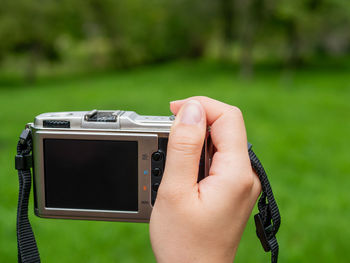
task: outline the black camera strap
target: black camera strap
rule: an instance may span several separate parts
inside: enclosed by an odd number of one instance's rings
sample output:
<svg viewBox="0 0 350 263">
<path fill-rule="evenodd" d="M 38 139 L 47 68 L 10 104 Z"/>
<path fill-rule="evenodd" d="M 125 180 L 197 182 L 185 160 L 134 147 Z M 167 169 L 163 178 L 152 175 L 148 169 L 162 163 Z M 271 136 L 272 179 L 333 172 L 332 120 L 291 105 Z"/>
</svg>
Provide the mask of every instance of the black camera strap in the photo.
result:
<svg viewBox="0 0 350 263">
<path fill-rule="evenodd" d="M 262 188 L 262 193 L 258 201 L 258 207 L 259 213 L 254 216 L 255 223 L 256 227 L 256 232 L 259 239 L 265 251 L 266 252 L 271 251 L 271 263 L 277 263 L 278 259 L 279 246 L 276 238 L 276 234 L 280 228 L 281 219 L 278 207 L 275 199 L 266 173 L 261 163 L 255 154 L 252 149 L 252 145 L 248 142 L 248 152 L 252 167 L 258 176 L 260 180 Z"/>
<path fill-rule="evenodd" d="M 21 133 L 17 148 L 17 154 L 15 160 L 15 167 L 18 171 L 19 183 L 19 193 L 17 213 L 17 236 L 18 258 L 18 263 L 40 263 L 40 257 L 33 231 L 28 218 L 28 207 L 31 185 L 31 179 L 32 155 L 32 143 L 31 130 L 27 128 Z M 278 259 L 278 245 L 276 237 L 281 221 L 278 207 L 273 195 L 271 187 L 265 171 L 262 165 L 252 149 L 252 145 L 248 143 L 248 151 L 252 167 L 260 179 L 262 188 L 262 193 L 258 202 L 258 207 L 259 213 L 254 216 L 257 236 L 260 240 L 263 247 L 266 252 L 271 251 L 271 262 L 276 263 Z"/>
<path fill-rule="evenodd" d="M 15 158 L 15 167 L 18 171 L 19 185 L 19 192 L 17 212 L 17 223 L 16 227 L 17 235 L 18 259 L 18 263 L 36 263 L 40 262 L 40 258 L 36 242 L 32 228 L 29 221 L 28 214 L 28 205 L 31 187 L 31 173 L 30 169 L 32 166 L 32 157 L 31 153 L 32 149 L 32 145 L 31 130 L 27 128 L 21 133 L 19 141 L 17 145 L 17 154 Z"/>
</svg>

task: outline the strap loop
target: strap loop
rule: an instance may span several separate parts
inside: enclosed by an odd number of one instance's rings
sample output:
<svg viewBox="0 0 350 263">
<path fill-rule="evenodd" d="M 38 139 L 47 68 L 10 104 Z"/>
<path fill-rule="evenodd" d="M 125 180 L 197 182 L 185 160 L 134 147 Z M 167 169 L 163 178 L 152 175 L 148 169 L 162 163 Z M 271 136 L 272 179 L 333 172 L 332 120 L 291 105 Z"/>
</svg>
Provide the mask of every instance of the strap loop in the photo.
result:
<svg viewBox="0 0 350 263">
<path fill-rule="evenodd" d="M 272 224 L 267 227 L 264 226 L 263 219 L 262 215 L 259 213 L 254 216 L 256 231 L 257 235 L 263 247 L 265 252 L 267 252 L 271 251 L 271 248 L 269 244 L 269 240 L 271 239 L 272 228 Z"/>
<path fill-rule="evenodd" d="M 27 170 L 31 168 L 32 166 L 32 155 L 28 154 L 24 155 L 18 154 L 15 157 L 15 169 L 18 170 Z"/>
</svg>

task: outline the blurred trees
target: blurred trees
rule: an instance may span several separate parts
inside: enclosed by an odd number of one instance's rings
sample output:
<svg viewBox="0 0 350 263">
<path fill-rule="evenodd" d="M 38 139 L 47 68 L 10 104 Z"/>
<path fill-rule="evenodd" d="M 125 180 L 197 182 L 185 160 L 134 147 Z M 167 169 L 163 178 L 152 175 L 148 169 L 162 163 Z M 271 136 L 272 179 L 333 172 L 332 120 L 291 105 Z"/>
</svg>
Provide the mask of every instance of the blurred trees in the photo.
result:
<svg viewBox="0 0 350 263">
<path fill-rule="evenodd" d="M 248 76 L 252 74 L 254 62 L 263 61 L 281 62 L 290 67 L 298 66 L 316 56 L 338 56 L 348 53 L 350 49 L 350 0 L 222 0 L 218 1 L 202 0 L 178 0 L 174 1 L 158 0 L 143 1 L 139 0 L 60 0 L 18 0 L 6 1 L 2 0 L 0 11 L 0 71 L 9 70 L 13 67 L 22 72 L 28 80 L 33 80 L 41 66 L 47 69 L 59 64 L 69 70 L 86 69 L 124 68 L 142 64 L 159 62 L 182 57 L 216 56 L 221 59 L 236 61 L 240 64 L 242 74 Z"/>
</svg>

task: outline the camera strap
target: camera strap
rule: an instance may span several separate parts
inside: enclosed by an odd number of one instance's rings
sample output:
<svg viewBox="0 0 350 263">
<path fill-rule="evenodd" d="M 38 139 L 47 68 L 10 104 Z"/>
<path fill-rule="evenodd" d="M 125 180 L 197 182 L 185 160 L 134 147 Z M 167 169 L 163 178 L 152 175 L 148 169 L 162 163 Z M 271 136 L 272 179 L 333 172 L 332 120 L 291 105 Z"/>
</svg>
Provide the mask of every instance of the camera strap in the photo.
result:
<svg viewBox="0 0 350 263">
<path fill-rule="evenodd" d="M 17 154 L 15 158 L 15 167 L 18 171 L 19 185 L 19 192 L 17 212 L 17 223 L 16 227 L 17 237 L 18 259 L 18 263 L 40 263 L 40 258 L 39 253 L 33 231 L 29 221 L 28 214 L 28 205 L 31 187 L 31 173 L 30 169 L 32 166 L 32 157 L 31 153 L 32 149 L 32 145 L 31 130 L 27 128 L 20 134 L 20 139 L 17 145 Z"/>
<path fill-rule="evenodd" d="M 271 251 L 271 263 L 277 263 L 278 259 L 279 246 L 276 238 L 276 234 L 280 228 L 281 219 L 278 207 L 275 199 L 266 173 L 260 161 L 253 151 L 252 146 L 249 142 L 248 144 L 248 152 L 252 167 L 258 176 L 261 182 L 262 192 L 260 197 L 258 201 L 258 207 L 259 213 L 254 216 L 256 231 L 258 237 L 265 251 L 266 252 Z"/>
<path fill-rule="evenodd" d="M 31 179 L 32 155 L 32 143 L 31 130 L 27 128 L 21 133 L 17 148 L 17 154 L 15 160 L 15 167 L 18 171 L 19 185 L 19 194 L 17 212 L 17 223 L 16 227 L 17 235 L 18 259 L 18 263 L 40 263 L 40 257 L 33 231 L 28 218 L 28 207 L 31 185 Z M 276 237 L 281 221 L 278 207 L 272 192 L 270 184 L 265 171 L 262 165 L 252 149 L 252 145 L 248 143 L 248 151 L 252 167 L 258 176 L 260 180 L 262 188 L 262 193 L 258 201 L 258 207 L 259 213 L 254 216 L 257 236 L 260 240 L 263 247 L 266 252 L 271 251 L 271 262 L 276 263 L 278 259 L 278 253 L 279 249 Z"/>
</svg>

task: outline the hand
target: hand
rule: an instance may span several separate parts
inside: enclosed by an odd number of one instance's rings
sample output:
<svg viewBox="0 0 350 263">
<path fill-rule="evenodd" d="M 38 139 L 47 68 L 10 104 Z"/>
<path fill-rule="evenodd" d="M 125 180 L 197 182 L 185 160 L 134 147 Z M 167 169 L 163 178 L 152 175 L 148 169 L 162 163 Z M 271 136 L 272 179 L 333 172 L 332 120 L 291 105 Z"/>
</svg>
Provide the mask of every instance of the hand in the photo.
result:
<svg viewBox="0 0 350 263">
<path fill-rule="evenodd" d="M 157 199 L 151 216 L 150 227 L 150 236 L 153 249 L 157 261 L 161 263 L 182 262 L 232 262 L 234 257 L 245 226 L 261 190 L 260 182 L 251 167 L 248 154 L 246 134 L 242 114 L 238 108 L 204 97 L 195 97 L 184 100 L 172 102 L 170 106 L 176 117 L 170 133 L 167 154 L 167 159 L 163 179 L 158 191 Z M 200 155 L 205 137 L 207 125 L 211 126 L 211 138 L 216 149 L 209 172 L 209 176 L 197 183 L 197 179 Z"/>
</svg>

